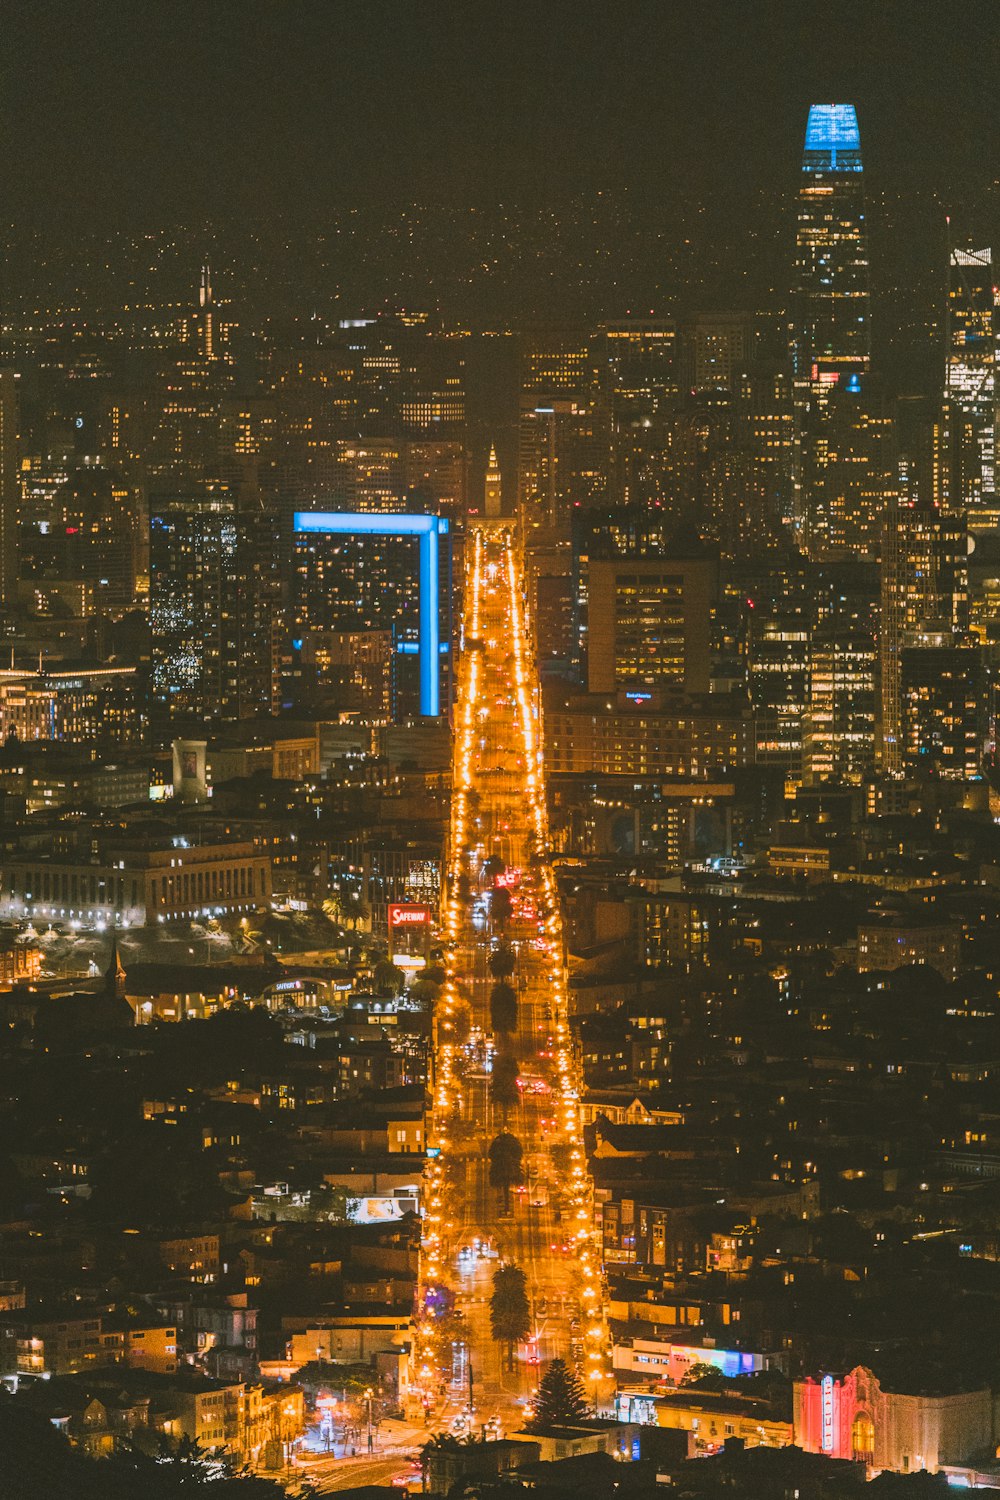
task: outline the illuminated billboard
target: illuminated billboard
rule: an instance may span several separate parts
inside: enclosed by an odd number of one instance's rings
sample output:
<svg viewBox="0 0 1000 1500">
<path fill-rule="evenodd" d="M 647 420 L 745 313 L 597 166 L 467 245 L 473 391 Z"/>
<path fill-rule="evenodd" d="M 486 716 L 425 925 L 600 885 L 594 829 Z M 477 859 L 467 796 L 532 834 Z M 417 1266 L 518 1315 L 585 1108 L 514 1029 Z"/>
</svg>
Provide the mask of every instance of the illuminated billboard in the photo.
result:
<svg viewBox="0 0 1000 1500">
<path fill-rule="evenodd" d="M 389 904 L 388 909 L 388 923 L 390 930 L 399 930 L 407 928 L 428 926 L 431 921 L 431 908 L 424 904 Z"/>
</svg>

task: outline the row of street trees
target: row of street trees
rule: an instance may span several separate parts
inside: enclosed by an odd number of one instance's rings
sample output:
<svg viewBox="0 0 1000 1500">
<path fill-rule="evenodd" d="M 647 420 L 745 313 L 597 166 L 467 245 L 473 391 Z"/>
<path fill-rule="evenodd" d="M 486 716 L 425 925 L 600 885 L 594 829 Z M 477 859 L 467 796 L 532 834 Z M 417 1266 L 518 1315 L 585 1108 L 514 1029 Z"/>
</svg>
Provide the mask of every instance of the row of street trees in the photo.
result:
<svg viewBox="0 0 1000 1500">
<path fill-rule="evenodd" d="M 531 1330 L 531 1317 L 525 1272 L 515 1264 L 503 1263 L 495 1271 L 490 1306 L 492 1338 L 505 1346 L 507 1369 L 513 1369 L 515 1346 L 529 1338 Z M 591 1414 L 579 1377 L 562 1358 L 554 1358 L 539 1385 L 529 1430 L 538 1431 L 580 1422 Z"/>
</svg>

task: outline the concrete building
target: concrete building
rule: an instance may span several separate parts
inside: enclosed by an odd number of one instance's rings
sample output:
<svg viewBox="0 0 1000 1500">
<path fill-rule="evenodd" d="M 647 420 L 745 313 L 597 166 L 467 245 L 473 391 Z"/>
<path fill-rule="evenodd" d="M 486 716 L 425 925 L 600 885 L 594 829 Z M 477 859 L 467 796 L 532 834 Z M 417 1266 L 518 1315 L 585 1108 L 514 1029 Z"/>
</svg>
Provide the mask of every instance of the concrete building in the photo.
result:
<svg viewBox="0 0 1000 1500">
<path fill-rule="evenodd" d="M 0 917 L 17 920 L 40 917 L 129 926 L 193 919 L 199 915 L 249 913 L 271 904 L 271 862 L 249 842 L 189 845 L 182 838 L 161 844 L 107 850 L 92 859 L 53 856 L 25 851 L 5 858 L 0 873 Z"/>
<path fill-rule="evenodd" d="M 744 701 L 721 695 L 707 695 L 697 699 L 645 689 L 640 692 L 619 691 L 613 699 L 597 695 L 575 697 L 545 714 L 547 770 L 551 773 L 591 772 L 637 776 L 707 778 L 722 770 L 748 764 L 753 760 L 753 726 L 751 713 Z"/>
<path fill-rule="evenodd" d="M 711 685 L 711 627 L 718 585 L 718 559 L 708 554 L 691 558 L 637 557 L 590 557 L 588 569 L 587 689 L 592 693 L 609 693 L 621 688 L 650 688 L 670 683 L 689 693 L 708 693 Z"/>
<path fill-rule="evenodd" d="M 911 922 L 903 918 L 887 917 L 858 926 L 858 971 L 889 971 L 915 964 L 933 966 L 946 980 L 956 979 L 961 965 L 962 933 L 960 927 L 947 923 L 932 923 Z"/>
</svg>

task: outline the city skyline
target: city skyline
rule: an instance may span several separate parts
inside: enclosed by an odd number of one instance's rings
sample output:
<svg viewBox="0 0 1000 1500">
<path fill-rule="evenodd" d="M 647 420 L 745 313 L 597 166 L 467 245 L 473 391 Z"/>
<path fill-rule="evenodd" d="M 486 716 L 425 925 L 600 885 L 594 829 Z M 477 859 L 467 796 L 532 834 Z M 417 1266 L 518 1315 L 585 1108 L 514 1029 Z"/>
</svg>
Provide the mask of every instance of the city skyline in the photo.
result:
<svg viewBox="0 0 1000 1500">
<path fill-rule="evenodd" d="M 954 1488 L 1000 1491 L 1000 492 L 1000 127 L 996 7 L 715 0 L 511 1 L 218 0 L 47 2 L 9 18 L 0 74 L 0 900 L 0 1500 L 159 1500 L 206 1485 L 252 1500 L 336 1494 L 450 1500 L 763 1500 L 941 1500 Z"/>
</svg>

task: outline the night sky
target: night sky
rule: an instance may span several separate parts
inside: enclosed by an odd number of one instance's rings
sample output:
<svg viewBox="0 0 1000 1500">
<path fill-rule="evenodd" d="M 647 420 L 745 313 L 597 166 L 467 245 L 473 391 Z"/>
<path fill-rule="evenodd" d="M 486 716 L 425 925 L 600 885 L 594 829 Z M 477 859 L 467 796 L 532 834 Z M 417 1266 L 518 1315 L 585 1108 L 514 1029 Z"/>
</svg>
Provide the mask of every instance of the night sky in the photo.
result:
<svg viewBox="0 0 1000 1500">
<path fill-rule="evenodd" d="M 732 307 L 784 315 L 794 253 L 794 204 L 808 104 L 817 100 L 852 101 L 858 109 L 868 192 L 875 365 L 891 390 L 924 391 L 938 387 L 949 211 L 956 235 L 994 244 L 1000 239 L 1000 110 L 997 106 L 1000 6 L 995 0 L 867 0 L 827 7 L 789 0 L 465 0 L 36 0 L 18 7 L 7 1 L 0 64 L 0 309 L 74 305 L 93 312 L 131 299 L 186 298 L 202 258 L 213 260 L 217 290 L 248 320 L 420 306 L 475 327 L 506 327 L 549 316 L 589 323 L 603 316 Z"/>
<path fill-rule="evenodd" d="M 795 168 L 807 104 L 814 99 L 848 99 L 858 104 L 866 162 L 875 183 L 935 189 L 946 196 L 996 178 L 1000 156 L 1000 112 L 995 101 L 1000 9 L 992 0 L 879 0 L 825 7 L 804 3 L 686 0 L 466 0 L 363 0 L 38 0 L 5 6 L 1 93 L 3 210 L 50 221 L 72 210 L 128 216 L 322 207 L 373 193 L 459 201 L 514 195 L 531 204 L 623 181 L 637 191 L 695 191 L 706 196 L 774 187 Z"/>
</svg>

